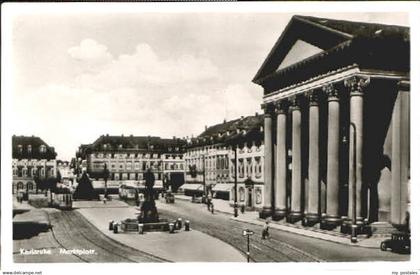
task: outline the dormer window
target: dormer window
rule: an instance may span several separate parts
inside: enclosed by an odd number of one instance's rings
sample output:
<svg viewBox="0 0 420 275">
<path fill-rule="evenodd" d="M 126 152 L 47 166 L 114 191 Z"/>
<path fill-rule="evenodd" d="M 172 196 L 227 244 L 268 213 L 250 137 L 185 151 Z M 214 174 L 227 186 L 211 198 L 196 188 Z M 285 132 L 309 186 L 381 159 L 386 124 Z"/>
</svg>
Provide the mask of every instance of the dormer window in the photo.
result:
<svg viewBox="0 0 420 275">
<path fill-rule="evenodd" d="M 119 144 L 118 147 L 118 149 L 123 149 L 123 145 L 121 144 Z"/>
<path fill-rule="evenodd" d="M 27 147 L 27 152 L 30 153 L 32 152 L 32 147 L 33 146 L 29 145 Z"/>
<path fill-rule="evenodd" d="M 46 151 L 46 146 L 45 145 L 41 145 L 40 147 L 40 151 L 41 153 L 45 153 Z"/>
<path fill-rule="evenodd" d="M 22 145 L 18 145 L 18 152 L 21 153 L 23 152 L 23 146 Z"/>
<path fill-rule="evenodd" d="M 105 149 L 107 149 L 107 144 L 103 144 L 103 149 L 107 150 Z"/>
</svg>

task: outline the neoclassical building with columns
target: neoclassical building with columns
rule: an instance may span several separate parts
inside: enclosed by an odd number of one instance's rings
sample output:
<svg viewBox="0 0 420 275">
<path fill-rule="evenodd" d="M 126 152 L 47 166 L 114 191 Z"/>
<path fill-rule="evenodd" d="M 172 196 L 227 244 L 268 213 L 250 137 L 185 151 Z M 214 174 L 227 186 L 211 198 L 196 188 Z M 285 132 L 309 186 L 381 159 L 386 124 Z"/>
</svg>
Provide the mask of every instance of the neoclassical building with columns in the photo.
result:
<svg viewBox="0 0 420 275">
<path fill-rule="evenodd" d="M 293 16 L 252 81 L 263 87 L 264 131 L 264 175 L 264 207 L 260 214 L 262 218 L 268 217 L 293 223 L 302 221 L 304 225 L 312 226 L 319 223 L 329 228 L 347 224 L 355 217 L 358 225 L 377 223 L 386 223 L 398 226 L 406 223 L 409 203 L 410 161 L 410 30 L 406 27 L 327 19 L 304 16 Z"/>
</svg>

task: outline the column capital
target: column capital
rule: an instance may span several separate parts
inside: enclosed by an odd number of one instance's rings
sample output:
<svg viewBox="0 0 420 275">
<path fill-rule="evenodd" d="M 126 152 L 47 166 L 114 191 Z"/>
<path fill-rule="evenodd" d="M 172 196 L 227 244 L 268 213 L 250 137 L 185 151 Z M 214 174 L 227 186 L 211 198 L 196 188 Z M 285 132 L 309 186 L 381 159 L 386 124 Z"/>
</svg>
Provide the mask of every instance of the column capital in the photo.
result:
<svg viewBox="0 0 420 275">
<path fill-rule="evenodd" d="M 308 98 L 310 106 L 318 106 L 319 104 L 320 97 L 319 92 L 314 90 L 311 90 L 307 92 L 306 91 L 305 96 Z"/>
<path fill-rule="evenodd" d="M 267 116 L 271 117 L 273 113 L 275 108 L 274 104 L 270 102 L 271 103 L 265 103 L 261 104 L 261 109 L 265 110 L 264 111 L 264 117 L 268 117 Z"/>
<path fill-rule="evenodd" d="M 397 82 L 398 91 L 400 91 L 409 92 L 410 90 L 410 81 L 408 80 L 401 80 Z"/>
<path fill-rule="evenodd" d="M 289 105 L 289 102 L 286 100 L 281 100 L 277 102 L 276 102 L 275 106 L 276 114 L 285 114 L 287 113 L 287 109 Z"/>
<path fill-rule="evenodd" d="M 301 106 L 302 101 L 301 96 L 292 96 L 289 100 L 289 104 L 291 105 L 291 109 L 292 111 L 295 110 L 299 110 Z"/>
<path fill-rule="evenodd" d="M 369 77 L 353 76 L 344 80 L 344 86 L 350 89 L 350 95 L 352 96 L 357 95 L 362 96 L 363 94 L 364 89 L 370 83 L 370 79 Z"/>
<path fill-rule="evenodd" d="M 322 87 L 322 91 L 327 94 L 328 98 L 328 101 L 337 101 L 339 100 L 339 96 L 338 91 L 334 85 L 332 84 L 328 84 Z"/>
</svg>

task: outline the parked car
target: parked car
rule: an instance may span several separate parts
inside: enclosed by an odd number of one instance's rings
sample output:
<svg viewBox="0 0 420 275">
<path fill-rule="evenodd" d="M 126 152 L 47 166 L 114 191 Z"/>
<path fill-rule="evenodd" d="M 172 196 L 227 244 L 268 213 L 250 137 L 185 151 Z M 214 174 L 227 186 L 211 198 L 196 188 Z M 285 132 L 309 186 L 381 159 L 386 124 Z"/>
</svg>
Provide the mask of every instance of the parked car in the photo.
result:
<svg viewBox="0 0 420 275">
<path fill-rule="evenodd" d="M 411 244 L 410 233 L 403 232 L 399 232 L 397 233 L 393 233 L 391 237 L 391 239 L 388 239 L 382 242 L 381 243 L 380 247 L 382 251 L 386 251 L 388 248 L 392 251 L 399 252 L 404 252 L 411 253 Z"/>
</svg>

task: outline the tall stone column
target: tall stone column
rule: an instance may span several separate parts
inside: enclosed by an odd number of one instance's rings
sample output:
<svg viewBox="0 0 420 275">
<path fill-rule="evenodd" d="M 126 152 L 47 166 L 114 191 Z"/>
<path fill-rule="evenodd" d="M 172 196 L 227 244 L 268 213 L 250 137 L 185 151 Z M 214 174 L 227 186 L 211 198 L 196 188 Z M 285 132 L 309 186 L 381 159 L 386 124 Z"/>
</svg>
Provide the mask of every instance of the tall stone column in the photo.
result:
<svg viewBox="0 0 420 275">
<path fill-rule="evenodd" d="M 391 189 L 391 223 L 397 227 L 405 224 L 408 198 L 409 164 L 409 152 L 410 148 L 409 137 L 409 115 L 410 111 L 409 106 L 409 83 L 405 81 L 398 83 L 398 95 L 395 102 L 394 107 L 392 121 L 392 157 L 391 170 L 392 174 Z"/>
<path fill-rule="evenodd" d="M 353 217 L 353 212 L 356 212 L 356 218 L 359 224 L 360 224 L 363 219 L 362 214 L 362 196 L 361 192 L 362 188 L 363 154 L 363 90 L 369 83 L 369 78 L 355 77 L 347 78 L 344 82 L 344 85 L 350 89 L 350 123 L 355 126 L 350 125 L 349 138 L 349 192 L 348 217 L 351 221 Z M 356 186 L 353 187 L 354 175 L 356 176 Z M 354 142 L 354 128 L 356 131 L 356 139 Z M 353 200 L 355 200 L 355 205 L 356 209 L 353 208 Z M 354 189 L 357 191 L 354 198 L 353 188 Z M 355 160 L 355 173 L 354 170 L 354 156 Z M 355 151 L 356 157 L 354 155 L 353 151 Z M 357 146 L 355 150 L 353 146 Z"/>
<path fill-rule="evenodd" d="M 308 189 L 308 207 L 307 212 L 305 216 L 306 220 L 310 225 L 318 222 L 320 218 L 319 207 L 320 198 L 319 197 L 320 192 L 319 157 L 319 106 L 318 102 L 319 98 L 317 92 L 311 91 L 309 95 L 309 157 L 308 176 L 309 180 Z"/>
<path fill-rule="evenodd" d="M 278 220 L 283 219 L 286 215 L 287 210 L 286 191 L 287 160 L 286 136 L 287 124 L 287 104 L 284 100 L 276 105 L 277 123 L 277 139 L 276 160 L 277 160 L 275 169 L 276 175 L 276 181 L 274 186 L 275 198 L 275 208 L 273 218 L 274 220 Z"/>
<path fill-rule="evenodd" d="M 293 223 L 301 219 L 303 211 L 301 202 L 302 190 L 302 174 L 301 167 L 302 163 L 301 158 L 301 117 L 300 102 L 300 98 L 295 97 L 292 102 L 292 108 L 291 106 L 292 116 L 292 179 L 291 202 L 291 210 L 289 216 L 289 221 Z"/>
<path fill-rule="evenodd" d="M 263 209 L 260 213 L 260 218 L 265 218 L 271 216 L 273 207 L 272 203 L 272 199 L 273 171 L 273 145 L 272 134 L 273 106 L 270 104 L 264 104 L 263 107 L 265 112 L 264 117 L 264 204 Z"/>
<path fill-rule="evenodd" d="M 323 90 L 328 94 L 328 113 L 327 158 L 327 188 L 326 195 L 327 197 L 325 222 L 329 225 L 337 225 L 341 220 L 339 214 L 339 152 L 340 138 L 339 134 L 340 128 L 339 121 L 340 123 L 340 104 L 338 94 L 338 90 L 331 84 L 323 87 Z"/>
</svg>

